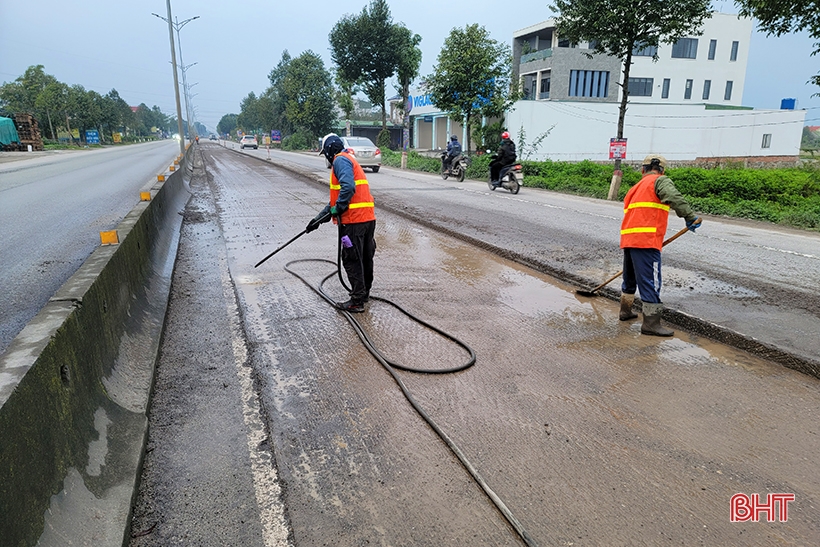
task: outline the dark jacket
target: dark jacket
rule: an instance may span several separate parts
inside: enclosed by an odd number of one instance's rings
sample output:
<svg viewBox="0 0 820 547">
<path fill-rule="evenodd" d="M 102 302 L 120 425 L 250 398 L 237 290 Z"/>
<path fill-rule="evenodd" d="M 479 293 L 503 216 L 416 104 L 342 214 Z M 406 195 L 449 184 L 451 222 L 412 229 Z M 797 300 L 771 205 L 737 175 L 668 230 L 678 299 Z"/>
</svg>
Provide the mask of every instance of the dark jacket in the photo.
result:
<svg viewBox="0 0 820 547">
<path fill-rule="evenodd" d="M 460 142 L 456 140 L 454 141 L 451 140 L 447 145 L 448 156 L 452 158 L 457 156 L 462 153 L 462 148 Z"/>
<path fill-rule="evenodd" d="M 497 153 L 497 159 L 496 161 L 502 165 L 508 165 L 516 162 L 517 157 L 515 149 L 515 145 L 511 139 L 504 139 L 501 144 Z"/>
</svg>

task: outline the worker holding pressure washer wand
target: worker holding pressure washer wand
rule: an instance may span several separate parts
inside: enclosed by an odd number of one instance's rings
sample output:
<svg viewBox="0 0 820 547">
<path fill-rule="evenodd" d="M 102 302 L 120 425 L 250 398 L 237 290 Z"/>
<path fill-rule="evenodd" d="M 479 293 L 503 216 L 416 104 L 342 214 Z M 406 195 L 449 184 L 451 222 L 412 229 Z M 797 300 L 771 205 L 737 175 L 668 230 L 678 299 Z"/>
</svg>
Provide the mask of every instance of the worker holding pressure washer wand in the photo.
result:
<svg viewBox="0 0 820 547">
<path fill-rule="evenodd" d="M 313 219 L 308 223 L 305 232 L 316 230 L 321 224 L 331 219 L 339 225 L 339 234 L 342 244 L 342 262 L 351 285 L 348 301 L 336 304 L 338 308 L 350 312 L 356 313 L 364 311 L 364 304 L 368 301 L 373 279 L 373 260 L 376 248 L 375 235 L 376 220 L 373 199 L 369 189 L 368 181 L 362 168 L 353 156 L 345 150 L 341 138 L 332 133 L 323 138 L 320 154 L 325 156 L 331 164 L 329 204 Z"/>
<path fill-rule="evenodd" d="M 661 155 L 648 155 L 642 163 L 643 178 L 629 190 L 624 199 L 624 216 L 621 228 L 621 247 L 624 253 L 621 304 L 619 319 L 623 321 L 637 318 L 632 309 L 636 290 L 639 290 L 643 306 L 643 323 L 641 327 L 641 334 L 660 336 L 672 336 L 674 332 L 660 324 L 663 307 L 660 297 L 662 279 L 661 272 L 661 252 L 667 227 L 670 208 L 686 220 L 686 227 L 693 232 L 700 226 L 701 220 L 665 173 L 667 162 Z"/>
</svg>

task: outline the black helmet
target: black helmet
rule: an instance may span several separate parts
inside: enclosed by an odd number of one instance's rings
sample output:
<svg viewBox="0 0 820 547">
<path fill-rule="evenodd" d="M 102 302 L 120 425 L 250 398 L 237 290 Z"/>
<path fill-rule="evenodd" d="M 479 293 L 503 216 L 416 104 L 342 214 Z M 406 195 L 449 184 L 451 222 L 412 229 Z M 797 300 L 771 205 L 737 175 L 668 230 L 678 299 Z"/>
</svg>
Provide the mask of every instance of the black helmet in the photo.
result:
<svg viewBox="0 0 820 547">
<path fill-rule="evenodd" d="M 321 153 L 323 155 L 331 162 L 332 162 L 335 156 L 344 149 L 343 140 L 335 134 L 332 133 L 327 135 L 323 138 Z"/>
<path fill-rule="evenodd" d="M 456 135 L 454 133 L 451 137 L 452 142 L 453 141 L 457 141 L 458 140 Z"/>
</svg>

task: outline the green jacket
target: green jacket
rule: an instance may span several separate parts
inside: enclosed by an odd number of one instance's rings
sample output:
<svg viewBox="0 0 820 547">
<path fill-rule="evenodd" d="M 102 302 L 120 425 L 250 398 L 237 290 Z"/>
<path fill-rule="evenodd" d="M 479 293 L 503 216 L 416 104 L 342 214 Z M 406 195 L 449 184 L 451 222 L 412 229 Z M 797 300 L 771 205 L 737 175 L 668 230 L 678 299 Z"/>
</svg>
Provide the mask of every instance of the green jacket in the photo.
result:
<svg viewBox="0 0 820 547">
<path fill-rule="evenodd" d="M 670 206 L 676 213 L 678 217 L 683 217 L 687 222 L 695 219 L 697 216 L 691 206 L 677 189 L 674 185 L 673 181 L 666 175 L 660 175 L 655 182 L 655 192 L 661 202 Z"/>
</svg>

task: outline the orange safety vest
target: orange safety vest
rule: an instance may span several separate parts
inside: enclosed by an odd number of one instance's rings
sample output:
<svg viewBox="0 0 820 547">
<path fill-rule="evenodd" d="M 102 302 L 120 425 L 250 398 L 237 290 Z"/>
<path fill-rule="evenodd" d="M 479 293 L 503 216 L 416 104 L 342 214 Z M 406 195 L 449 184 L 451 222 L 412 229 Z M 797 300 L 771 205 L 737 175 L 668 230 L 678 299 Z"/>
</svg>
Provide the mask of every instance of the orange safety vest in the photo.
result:
<svg viewBox="0 0 820 547">
<path fill-rule="evenodd" d="M 353 166 L 353 172 L 356 187 L 348 208 L 341 216 L 342 223 L 347 224 L 364 223 L 375 219 L 374 201 L 369 189 L 369 184 L 365 174 L 362 168 L 351 154 L 344 152 L 340 152 L 336 157 L 343 156 L 349 159 Z M 333 169 L 331 169 L 330 176 L 330 203 L 331 207 L 335 206 L 341 187 Z M 333 223 L 338 222 L 334 216 Z"/>
<path fill-rule="evenodd" d="M 655 174 L 645 176 L 634 186 L 626 194 L 624 202 L 624 216 L 620 232 L 621 236 L 620 243 L 620 248 L 653 248 L 661 250 L 663 245 L 663 241 L 667 228 L 670 206 L 665 204 L 660 201 L 655 191 L 655 182 L 660 175 Z"/>
</svg>

